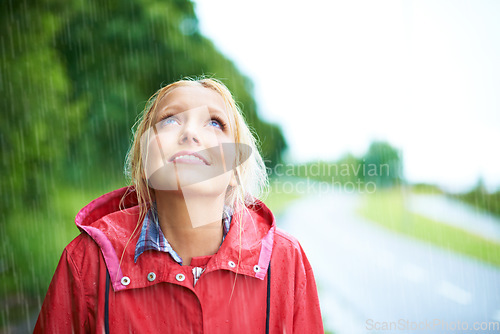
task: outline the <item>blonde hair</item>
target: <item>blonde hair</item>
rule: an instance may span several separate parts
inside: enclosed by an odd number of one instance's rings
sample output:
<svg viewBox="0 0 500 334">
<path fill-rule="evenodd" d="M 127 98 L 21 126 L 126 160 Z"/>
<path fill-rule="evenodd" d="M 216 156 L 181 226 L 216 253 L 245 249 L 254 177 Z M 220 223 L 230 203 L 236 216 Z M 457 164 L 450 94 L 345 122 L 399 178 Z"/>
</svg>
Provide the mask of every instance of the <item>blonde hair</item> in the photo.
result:
<svg viewBox="0 0 500 334">
<path fill-rule="evenodd" d="M 141 136 L 147 131 L 154 126 L 159 104 L 163 97 L 173 90 L 179 87 L 194 86 L 202 87 L 213 90 L 223 98 L 230 122 L 228 126 L 233 127 L 234 141 L 237 151 L 234 171 L 237 182 L 237 186 L 230 188 L 226 195 L 226 203 L 233 212 L 239 209 L 245 209 L 247 205 L 254 203 L 256 198 L 260 198 L 268 188 L 268 179 L 265 165 L 257 147 L 257 141 L 247 125 L 241 112 L 228 88 L 221 82 L 214 78 L 187 78 L 170 84 L 160 89 L 149 99 L 143 112 L 136 123 L 136 128 L 134 132 L 133 141 L 126 158 L 125 172 L 130 182 L 130 191 L 135 190 L 140 211 L 138 224 L 142 221 L 153 201 L 153 191 L 148 185 L 142 160 L 143 154 L 141 146 Z M 242 147 L 250 148 L 250 157 L 245 151 Z M 237 144 L 245 144 L 240 146 Z"/>
</svg>

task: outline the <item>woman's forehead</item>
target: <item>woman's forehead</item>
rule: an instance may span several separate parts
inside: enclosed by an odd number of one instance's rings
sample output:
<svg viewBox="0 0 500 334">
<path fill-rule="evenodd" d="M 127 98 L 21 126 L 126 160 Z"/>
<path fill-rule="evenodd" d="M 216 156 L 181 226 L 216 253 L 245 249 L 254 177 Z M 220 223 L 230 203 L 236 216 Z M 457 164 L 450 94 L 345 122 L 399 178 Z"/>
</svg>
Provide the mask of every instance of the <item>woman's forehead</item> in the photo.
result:
<svg viewBox="0 0 500 334">
<path fill-rule="evenodd" d="M 208 107 L 210 109 L 215 109 L 226 113 L 224 100 L 219 93 L 212 89 L 200 86 L 180 86 L 182 87 L 177 87 L 167 93 L 161 100 L 158 106 L 160 110 L 167 109 L 181 109 L 177 111 L 182 111 L 196 108 L 204 106 Z"/>
</svg>

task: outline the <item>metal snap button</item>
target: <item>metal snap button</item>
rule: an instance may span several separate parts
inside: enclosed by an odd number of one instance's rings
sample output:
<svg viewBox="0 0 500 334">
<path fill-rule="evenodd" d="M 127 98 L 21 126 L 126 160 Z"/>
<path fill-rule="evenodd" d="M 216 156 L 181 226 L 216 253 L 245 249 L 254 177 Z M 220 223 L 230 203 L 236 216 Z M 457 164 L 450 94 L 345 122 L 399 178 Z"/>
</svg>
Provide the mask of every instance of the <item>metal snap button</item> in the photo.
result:
<svg viewBox="0 0 500 334">
<path fill-rule="evenodd" d="M 131 281 L 129 277 L 125 276 L 123 278 L 122 276 L 121 283 L 121 284 L 125 286 L 129 285 Z"/>
<path fill-rule="evenodd" d="M 255 265 L 254 268 L 254 270 L 256 273 L 260 271 L 260 267 L 257 265 Z"/>
<path fill-rule="evenodd" d="M 229 267 L 233 268 L 237 265 L 232 261 L 229 261 L 228 263 Z"/>
<path fill-rule="evenodd" d="M 154 272 L 150 272 L 147 276 L 148 281 L 153 282 L 156 278 L 156 274 Z"/>
<path fill-rule="evenodd" d="M 184 281 L 185 279 L 185 275 L 183 274 L 177 274 L 176 276 L 176 280 L 180 282 Z"/>
</svg>

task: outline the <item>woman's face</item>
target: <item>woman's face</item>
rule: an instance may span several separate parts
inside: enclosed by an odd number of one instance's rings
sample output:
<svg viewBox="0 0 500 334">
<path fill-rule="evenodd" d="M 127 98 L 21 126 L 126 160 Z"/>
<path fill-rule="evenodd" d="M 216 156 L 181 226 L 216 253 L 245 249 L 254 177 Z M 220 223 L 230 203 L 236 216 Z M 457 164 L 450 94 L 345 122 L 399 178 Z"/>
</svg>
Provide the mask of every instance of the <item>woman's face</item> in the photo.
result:
<svg viewBox="0 0 500 334">
<path fill-rule="evenodd" d="M 141 138 L 142 160 L 148 183 L 155 191 L 182 191 L 184 195 L 218 196 L 225 193 L 229 184 L 234 184 L 232 171 L 235 157 L 234 134 L 232 130 L 234 125 L 229 126 L 231 121 L 228 116 L 223 98 L 216 91 L 200 86 L 182 86 L 174 89 L 165 95 L 158 104 L 153 126 Z"/>
</svg>

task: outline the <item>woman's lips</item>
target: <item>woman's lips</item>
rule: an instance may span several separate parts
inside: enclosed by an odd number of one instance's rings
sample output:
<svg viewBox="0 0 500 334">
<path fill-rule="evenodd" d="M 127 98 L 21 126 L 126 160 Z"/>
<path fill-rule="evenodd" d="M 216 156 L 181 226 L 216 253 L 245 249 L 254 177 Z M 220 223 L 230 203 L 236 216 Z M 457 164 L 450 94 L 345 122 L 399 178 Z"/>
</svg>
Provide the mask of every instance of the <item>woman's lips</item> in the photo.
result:
<svg viewBox="0 0 500 334">
<path fill-rule="evenodd" d="M 195 152 L 184 151 L 180 151 L 172 156 L 168 161 L 170 162 L 179 163 L 192 164 L 205 165 L 209 165 L 208 161 L 202 156 L 199 154 Z"/>
</svg>

